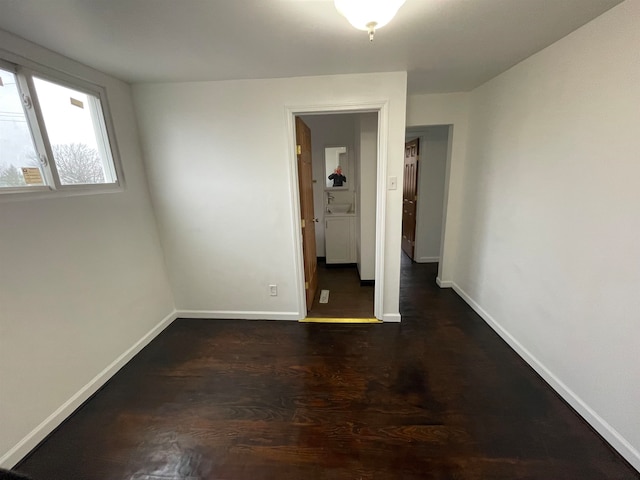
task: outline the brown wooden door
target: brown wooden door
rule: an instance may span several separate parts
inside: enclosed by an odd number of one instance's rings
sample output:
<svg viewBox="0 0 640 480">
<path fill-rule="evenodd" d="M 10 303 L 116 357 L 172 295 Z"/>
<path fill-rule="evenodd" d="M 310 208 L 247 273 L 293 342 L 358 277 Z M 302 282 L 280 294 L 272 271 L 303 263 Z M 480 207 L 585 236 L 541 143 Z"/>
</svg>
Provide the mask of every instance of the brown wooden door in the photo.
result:
<svg viewBox="0 0 640 480">
<path fill-rule="evenodd" d="M 405 144 L 404 175 L 403 200 L 402 239 L 402 250 L 412 259 L 414 258 L 416 223 L 416 207 L 417 201 L 418 177 L 419 140 L 415 139 Z"/>
<path fill-rule="evenodd" d="M 311 134 L 309 128 L 300 118 L 296 117 L 296 136 L 297 148 L 299 188 L 303 246 L 306 297 L 307 311 L 311 310 L 318 283 L 315 224 L 313 197 L 311 142 Z"/>
</svg>

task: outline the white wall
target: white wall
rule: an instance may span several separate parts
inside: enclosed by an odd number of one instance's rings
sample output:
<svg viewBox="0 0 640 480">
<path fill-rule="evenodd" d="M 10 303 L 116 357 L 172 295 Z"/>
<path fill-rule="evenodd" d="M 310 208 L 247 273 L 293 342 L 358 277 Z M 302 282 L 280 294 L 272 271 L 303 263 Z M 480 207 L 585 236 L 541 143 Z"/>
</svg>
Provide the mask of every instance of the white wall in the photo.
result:
<svg viewBox="0 0 640 480">
<path fill-rule="evenodd" d="M 449 94 L 430 94 L 410 96 L 407 100 L 407 128 L 441 125 L 452 125 L 450 140 L 451 144 L 445 174 L 445 185 L 443 214 L 444 218 L 441 244 L 440 261 L 438 267 L 438 283 L 442 286 L 451 286 L 453 278 L 458 248 L 458 235 L 461 219 L 462 178 L 464 177 L 464 163 L 466 155 L 468 120 L 468 109 L 469 93 L 451 93 Z"/>
<path fill-rule="evenodd" d="M 0 466 L 11 467 L 96 389 L 133 353 L 130 349 L 173 311 L 173 304 L 143 170 L 129 87 L 125 84 L 44 49 L 0 31 L 0 44 L 4 49 L 44 65 L 62 70 L 106 87 L 126 180 L 125 192 L 60 198 L 21 200 L 9 203 L 0 200 L 0 455 Z"/>
<path fill-rule="evenodd" d="M 324 217 L 326 203 L 325 192 L 326 178 L 324 164 L 324 149 L 328 146 L 347 146 L 349 168 L 344 173 L 347 178 L 346 185 L 350 194 L 344 196 L 353 202 L 354 180 L 353 176 L 355 156 L 353 151 L 354 145 L 354 122 L 357 115 L 351 114 L 334 114 L 332 115 L 303 115 L 303 120 L 309 127 L 311 131 L 313 177 L 314 207 L 314 212 L 319 221 L 316 225 L 316 240 L 317 256 L 321 257 L 325 256 L 325 240 Z"/>
<path fill-rule="evenodd" d="M 376 172 L 378 148 L 377 140 L 378 134 L 378 119 L 375 113 L 361 115 L 357 124 L 359 171 L 358 206 L 357 241 L 356 245 L 357 255 L 357 262 L 360 279 L 366 281 L 375 279 L 375 240 L 376 218 L 376 185 L 377 177 Z"/>
<path fill-rule="evenodd" d="M 296 171 L 292 169 L 287 106 L 304 113 L 306 106 L 326 105 L 328 110 L 340 105 L 387 102 L 388 174 L 401 177 L 406 101 L 406 72 L 260 80 L 136 85 L 134 94 L 151 189 L 177 305 L 184 315 L 215 317 L 296 319 L 305 314 L 297 282 L 299 270 L 295 262 L 297 245 L 296 210 L 292 202 L 295 193 L 290 187 Z M 385 239 L 384 317 L 399 320 L 399 297 L 401 190 L 388 191 Z M 269 297 L 268 284 L 278 284 L 278 297 Z"/>
<path fill-rule="evenodd" d="M 640 342 L 640 136 L 638 132 L 640 124 L 640 0 L 628 0 L 578 30 L 474 91 L 472 95 L 466 172 L 459 190 L 464 192 L 455 287 L 557 390 L 639 470 L 640 466 L 640 370 L 638 366 L 638 346 Z"/>
<path fill-rule="evenodd" d="M 435 262 L 439 261 L 441 246 L 445 184 L 449 142 L 449 126 L 434 126 L 425 128 L 424 132 L 420 137 L 420 147 L 418 174 L 418 197 L 416 217 L 416 232 L 414 258 L 415 262 Z"/>
</svg>

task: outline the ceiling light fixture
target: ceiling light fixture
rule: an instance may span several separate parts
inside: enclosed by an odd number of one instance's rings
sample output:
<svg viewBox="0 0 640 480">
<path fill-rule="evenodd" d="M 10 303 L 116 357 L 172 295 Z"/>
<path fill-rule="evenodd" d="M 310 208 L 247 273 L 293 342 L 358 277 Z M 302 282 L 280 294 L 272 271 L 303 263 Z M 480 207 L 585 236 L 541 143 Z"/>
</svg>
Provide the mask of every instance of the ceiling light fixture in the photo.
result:
<svg viewBox="0 0 640 480">
<path fill-rule="evenodd" d="M 404 4 L 406 0 L 334 0 L 336 9 L 356 28 L 368 32 L 370 41 L 373 41 L 375 31 L 390 22 L 396 14 L 400 7 Z"/>
</svg>

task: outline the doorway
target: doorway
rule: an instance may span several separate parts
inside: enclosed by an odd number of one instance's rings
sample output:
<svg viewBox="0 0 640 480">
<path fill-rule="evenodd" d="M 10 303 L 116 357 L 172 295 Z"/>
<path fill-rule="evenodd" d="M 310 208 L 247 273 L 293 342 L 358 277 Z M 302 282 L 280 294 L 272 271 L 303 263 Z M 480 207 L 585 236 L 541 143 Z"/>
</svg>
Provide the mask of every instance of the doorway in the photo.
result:
<svg viewBox="0 0 640 480">
<path fill-rule="evenodd" d="M 382 313 L 376 314 L 376 300 L 383 282 L 376 281 L 379 269 L 376 257 L 381 250 L 378 241 L 378 223 L 380 198 L 378 194 L 379 148 L 379 123 L 380 111 L 356 110 L 352 111 L 329 111 L 292 113 L 296 126 L 301 122 L 309 126 L 311 137 L 311 151 L 314 222 L 316 237 L 318 288 L 313 300 L 308 299 L 309 293 L 305 288 L 305 312 L 309 316 L 349 318 L 374 317 L 381 319 Z M 300 179 L 301 167 L 298 161 L 298 208 L 306 228 L 308 221 L 302 211 L 305 206 L 304 187 Z M 308 272 L 309 257 L 303 231 L 302 254 L 303 271 Z M 338 174 L 342 177 L 338 183 L 329 178 Z M 305 277 L 305 287 L 311 283 Z M 335 158 L 329 158 L 336 152 Z"/>
<path fill-rule="evenodd" d="M 450 164 L 453 130 L 452 125 L 432 125 L 434 126 L 414 127 L 407 129 L 405 137 L 405 166 L 411 154 L 410 148 L 415 145 L 418 154 L 415 183 L 415 192 L 409 192 L 409 196 L 414 199 L 415 203 L 413 207 L 413 219 L 415 231 L 411 248 L 405 248 L 405 225 L 407 198 L 404 202 L 403 223 L 403 251 L 413 261 L 419 263 L 440 263 L 442 252 L 446 206 L 447 172 Z M 405 183 L 405 198 L 410 189 Z"/>
<path fill-rule="evenodd" d="M 296 117 L 296 124 L 302 122 L 310 127 L 311 147 L 312 178 L 310 186 L 313 190 L 318 276 L 318 289 L 312 301 L 308 298 L 310 293 L 307 288 L 307 306 L 308 316 L 330 317 L 372 317 L 374 313 L 376 176 L 377 158 L 377 113 L 339 113 L 329 114 L 303 115 Z M 303 182 L 299 181 L 300 205 L 304 209 L 305 199 Z M 306 272 L 311 261 L 305 251 L 306 240 L 303 249 Z M 298 176 L 303 175 L 299 163 Z M 305 278 L 305 287 L 312 282 Z"/>
</svg>

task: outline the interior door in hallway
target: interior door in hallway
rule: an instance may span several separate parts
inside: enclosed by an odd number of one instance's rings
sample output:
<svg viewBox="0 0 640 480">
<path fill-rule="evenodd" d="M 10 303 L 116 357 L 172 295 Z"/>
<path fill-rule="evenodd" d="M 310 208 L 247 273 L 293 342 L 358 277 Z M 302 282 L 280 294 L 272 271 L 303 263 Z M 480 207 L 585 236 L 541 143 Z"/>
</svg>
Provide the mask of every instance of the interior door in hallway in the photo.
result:
<svg viewBox="0 0 640 480">
<path fill-rule="evenodd" d="M 300 204 L 305 282 L 307 311 L 311 310 L 318 282 L 316 246 L 315 221 L 313 199 L 311 143 L 311 133 L 309 128 L 300 118 L 296 116 L 296 135 Z"/>
<path fill-rule="evenodd" d="M 402 250 L 412 259 L 414 258 L 416 223 L 416 211 L 418 183 L 419 140 L 415 139 L 405 144 L 404 174 L 403 201 L 402 234 Z"/>
</svg>

